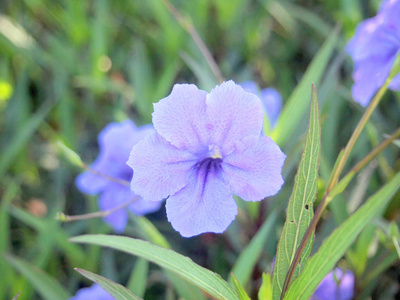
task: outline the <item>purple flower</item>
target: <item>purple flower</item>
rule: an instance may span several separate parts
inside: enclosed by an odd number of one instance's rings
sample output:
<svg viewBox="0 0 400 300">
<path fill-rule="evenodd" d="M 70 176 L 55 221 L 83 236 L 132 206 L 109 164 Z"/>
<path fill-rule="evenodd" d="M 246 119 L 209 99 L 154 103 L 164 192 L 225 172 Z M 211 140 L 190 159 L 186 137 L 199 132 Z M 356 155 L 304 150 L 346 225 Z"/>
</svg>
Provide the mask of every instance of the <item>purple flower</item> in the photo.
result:
<svg viewBox="0 0 400 300">
<path fill-rule="evenodd" d="M 280 94 L 276 89 L 272 88 L 267 88 L 259 91 L 258 87 L 256 83 L 252 81 L 247 81 L 240 84 L 241 87 L 246 91 L 254 94 L 260 97 L 261 100 L 270 123 L 270 127 L 272 128 L 274 127 L 279 116 L 282 108 L 282 98 Z"/>
<path fill-rule="evenodd" d="M 206 232 L 222 233 L 237 215 L 237 207 L 232 193 L 248 201 L 257 201 L 277 193 L 283 183 L 281 172 L 285 156 L 271 138 L 261 135 L 263 120 L 262 104 L 255 94 L 248 93 L 231 80 L 216 87 L 209 93 L 198 89 L 195 85 L 181 84 L 175 85 L 170 95 L 154 104 L 153 121 L 156 131 L 133 147 L 128 163 L 134 170 L 131 188 L 146 200 L 158 201 L 167 197 L 166 207 L 168 219 L 174 228 L 186 238 Z"/>
<path fill-rule="evenodd" d="M 132 121 L 127 120 L 121 123 L 111 123 L 106 126 L 98 136 L 98 141 L 100 148 L 99 156 L 91 166 L 92 169 L 109 176 L 128 181 L 132 179 L 132 169 L 126 165 L 126 161 L 133 146 L 141 140 L 147 135 L 155 131 L 151 124 L 137 128 Z M 99 206 L 102 211 L 109 210 L 136 198 L 139 198 L 127 207 L 137 215 L 142 215 L 148 213 L 153 212 L 159 209 L 161 203 L 145 201 L 130 190 L 129 186 L 125 186 L 119 183 L 112 181 L 88 171 L 77 176 L 76 185 L 81 192 L 92 195 L 101 194 L 99 198 Z M 124 229 L 128 220 L 128 215 L 126 209 L 121 209 L 116 211 L 104 218 L 107 223 L 114 228 L 115 232 L 122 232 Z"/>
<path fill-rule="evenodd" d="M 355 282 L 354 274 L 349 270 L 344 273 L 340 268 L 336 268 L 328 274 L 321 282 L 313 295 L 310 300 L 349 300 L 353 298 L 354 290 L 354 280 Z"/>
<path fill-rule="evenodd" d="M 70 300 L 88 300 L 92 299 L 101 300 L 114 300 L 115 298 L 105 291 L 101 286 L 97 284 L 93 284 L 91 287 L 83 288 L 78 290 L 75 296 L 69 299 Z"/>
<path fill-rule="evenodd" d="M 353 98 L 363 106 L 367 105 L 374 94 L 384 83 L 390 71 L 397 54 L 400 50 L 400 0 L 388 0 L 383 2 L 377 16 L 366 20 L 362 22 L 358 25 L 354 36 L 350 41 L 347 47 L 347 51 L 352 57 L 354 61 L 354 67 L 353 78 L 355 82 L 352 89 Z M 400 90 L 400 73 L 393 80 L 388 87 L 393 90 Z"/>
</svg>

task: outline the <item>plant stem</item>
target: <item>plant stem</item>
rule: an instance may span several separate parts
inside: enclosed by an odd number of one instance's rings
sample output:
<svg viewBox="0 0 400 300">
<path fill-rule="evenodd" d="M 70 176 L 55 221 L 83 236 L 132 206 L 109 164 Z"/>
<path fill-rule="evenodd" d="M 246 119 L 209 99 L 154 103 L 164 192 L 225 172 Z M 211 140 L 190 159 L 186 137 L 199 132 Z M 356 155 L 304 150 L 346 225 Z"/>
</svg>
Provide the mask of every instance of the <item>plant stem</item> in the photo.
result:
<svg viewBox="0 0 400 300">
<path fill-rule="evenodd" d="M 139 197 L 136 197 L 133 199 L 125 202 L 109 210 L 104 211 L 100 211 L 86 214 L 70 216 L 60 212 L 57 214 L 56 219 L 61 221 L 66 222 L 81 220 L 96 218 L 103 218 L 115 212 L 116 211 L 126 207 L 132 203 L 138 200 Z"/>
<path fill-rule="evenodd" d="M 289 268 L 282 290 L 281 299 L 284 299 L 285 294 L 289 287 L 303 252 L 311 236 L 315 229 L 318 222 L 321 217 L 323 212 L 331 200 L 330 192 L 337 183 L 340 175 L 351 152 L 357 140 L 370 117 L 382 98 L 388 87 L 388 86 L 393 78 L 397 73 L 391 72 L 384 84 L 375 95 L 368 106 L 348 142 L 344 150 L 342 155 L 338 157 L 339 161 L 335 163 L 336 167 L 330 179 L 330 181 L 316 212 L 297 249 L 293 260 Z M 398 62 L 395 63 L 395 68 L 398 68 Z M 363 162 L 361 166 L 365 166 Z"/>
<path fill-rule="evenodd" d="M 125 180 L 113 177 L 100 172 L 93 169 L 89 166 L 83 163 L 82 167 L 88 171 L 94 174 L 102 177 L 106 179 L 120 184 L 126 186 L 130 187 L 130 182 Z"/>
</svg>

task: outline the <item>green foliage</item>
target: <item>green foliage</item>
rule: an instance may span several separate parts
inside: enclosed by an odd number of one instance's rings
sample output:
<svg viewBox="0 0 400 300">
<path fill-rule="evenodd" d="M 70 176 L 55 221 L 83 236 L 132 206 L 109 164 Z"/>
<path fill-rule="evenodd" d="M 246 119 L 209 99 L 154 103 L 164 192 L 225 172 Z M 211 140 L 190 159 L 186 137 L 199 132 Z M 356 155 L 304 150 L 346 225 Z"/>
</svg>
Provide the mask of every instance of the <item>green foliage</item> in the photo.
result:
<svg viewBox="0 0 400 300">
<path fill-rule="evenodd" d="M 388 183 L 372 196 L 352 215 L 326 239 L 315 255 L 307 262 L 303 271 L 299 276 L 292 284 L 287 293 L 284 299 L 309 299 L 318 284 L 330 270 L 332 270 L 336 263 L 343 255 L 347 249 L 354 241 L 359 233 L 363 230 L 365 226 L 369 224 L 373 218 L 382 213 L 384 209 L 400 186 L 400 172 Z"/>
<path fill-rule="evenodd" d="M 279 299 L 283 289 L 285 280 L 288 273 L 289 268 L 293 261 L 295 253 L 313 217 L 313 204 L 316 195 L 318 183 L 318 174 L 320 143 L 320 130 L 318 100 L 314 85 L 312 89 L 309 125 L 306 141 L 298 170 L 296 176 L 293 190 L 288 205 L 286 215 L 286 221 L 282 231 L 277 251 L 273 277 L 273 299 Z M 310 239 L 308 244 L 295 271 L 295 277 L 302 270 L 307 259 L 311 251 L 312 239 Z"/>
<path fill-rule="evenodd" d="M 93 273 L 82 269 L 76 268 L 75 270 L 82 275 L 94 282 L 97 283 L 112 296 L 117 300 L 130 300 L 128 299 L 137 300 L 142 299 L 136 296 L 132 293 L 132 292 L 121 285 L 114 282 L 102 276 Z"/>
<path fill-rule="evenodd" d="M 342 148 L 347 142 L 364 110 L 351 99 L 352 66 L 343 49 L 359 22 L 375 13 L 381 1 L 319 1 L 317 5 L 299 1 L 202 0 L 198 1 L 170 0 L 184 19 L 180 23 L 166 6 L 167 0 L 133 1 L 68 1 L 2 1 L 0 8 L 0 299 L 12 299 L 21 291 L 18 300 L 67 298 L 88 282 L 73 270 L 78 266 L 127 285 L 136 295 L 145 299 L 206 299 L 210 296 L 172 270 L 160 270 L 148 261 L 94 245 L 79 246 L 68 241 L 71 236 L 108 233 L 112 230 L 100 219 L 61 223 L 54 219 L 58 212 L 75 215 L 98 211 L 98 199 L 94 196 L 86 197 L 77 191 L 73 182 L 81 170 L 73 165 L 90 164 L 98 154 L 96 135 L 110 122 L 131 119 L 139 125 L 151 122 L 152 103 L 168 95 L 174 83 L 193 83 L 208 91 L 217 84 L 217 77 L 198 45 L 185 26 L 193 26 L 225 78 L 241 82 L 254 79 L 261 88 L 274 87 L 283 95 L 284 107 L 278 123 L 272 130 L 272 135 L 287 156 L 283 173 L 285 183 L 278 195 L 257 203 L 241 202 L 237 218 L 223 235 L 206 234 L 190 239 L 182 239 L 169 225 L 164 210 L 145 217 L 132 216 L 123 235 L 147 240 L 156 245 L 181 253 L 209 270 L 213 284 L 221 284 L 236 296 L 244 289 L 250 298 L 271 299 L 272 287 L 270 272 L 284 220 L 284 214 L 305 139 L 309 86 L 313 81 L 318 87 L 322 132 L 317 204 L 323 196 Z M 357 276 L 357 297 L 364 299 L 375 297 L 379 300 L 392 298 L 396 284 L 387 269 L 398 271 L 398 261 L 400 193 L 396 193 L 384 214 L 376 213 L 373 219 L 341 253 L 339 266 L 351 269 Z M 332 200 L 318 225 L 313 251 L 324 252 L 319 246 L 360 204 L 399 172 L 399 138 L 366 167 L 365 174 L 347 173 L 329 193 Z M 372 115 L 349 156 L 343 172 L 348 170 L 398 127 L 399 95 L 388 91 Z M 327 270 L 325 266 L 312 283 L 314 287 Z M 343 29 L 332 29 L 340 23 Z M 227 278 L 232 287 L 220 278 Z"/>
<path fill-rule="evenodd" d="M 179 254 L 171 250 L 156 246 L 144 241 L 120 236 L 94 235 L 83 235 L 85 236 L 74 237 L 69 240 L 72 242 L 93 244 L 107 247 L 115 249 L 144 258 L 161 266 L 162 267 L 174 272 L 183 278 L 196 285 L 217 299 L 239 299 L 235 290 L 217 274 L 210 271 L 196 264 L 190 259 Z"/>
<path fill-rule="evenodd" d="M 7 261 L 19 272 L 31 282 L 31 283 L 44 299 L 50 300 L 53 299 L 61 299 L 59 300 L 67 299 L 71 296 L 59 283 L 56 279 L 47 274 L 38 268 L 23 260 L 15 257 L 7 253 L 6 257 Z"/>
</svg>

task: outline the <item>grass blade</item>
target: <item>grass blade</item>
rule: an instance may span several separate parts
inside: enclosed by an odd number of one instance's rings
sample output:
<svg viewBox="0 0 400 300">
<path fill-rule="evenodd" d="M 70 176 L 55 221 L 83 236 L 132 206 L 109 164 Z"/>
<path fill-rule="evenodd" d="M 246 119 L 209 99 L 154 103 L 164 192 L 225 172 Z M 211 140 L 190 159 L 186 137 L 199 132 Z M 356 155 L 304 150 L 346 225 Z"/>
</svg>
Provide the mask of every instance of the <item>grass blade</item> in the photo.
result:
<svg viewBox="0 0 400 300">
<path fill-rule="evenodd" d="M 76 271 L 85 277 L 98 284 L 106 291 L 117 300 L 138 300 L 142 299 L 136 296 L 130 291 L 121 285 L 110 280 L 104 277 L 88 271 L 82 269 L 76 268 L 75 269 Z"/>
<path fill-rule="evenodd" d="M 176 273 L 188 281 L 196 285 L 217 299 L 239 299 L 235 290 L 217 274 L 210 271 L 196 264 L 189 258 L 167 249 L 153 245 L 145 241 L 121 236 L 101 235 L 84 235 L 82 236 L 74 237 L 70 239 L 71 242 L 93 244 L 118 250 L 147 259 L 148 260 Z"/>
<path fill-rule="evenodd" d="M 26 277 L 29 281 L 40 294 L 44 299 L 52 300 L 57 299 L 67 299 L 71 296 L 68 291 L 63 288 L 55 279 L 46 273 L 42 270 L 19 258 L 13 256 L 9 254 L 5 254 L 7 261 L 18 271 L 25 277 Z"/>
<path fill-rule="evenodd" d="M 231 274 L 235 276 L 237 281 L 243 286 L 246 286 L 250 278 L 252 272 L 256 264 L 262 250 L 272 230 L 278 216 L 278 214 L 275 210 L 270 213 L 267 219 L 250 242 L 246 248 L 241 252 L 231 272 Z M 233 284 L 232 275 L 229 279 L 229 283 Z"/>
<path fill-rule="evenodd" d="M 335 49 L 337 43 L 339 30 L 336 28 L 329 37 L 319 51 L 311 63 L 306 72 L 286 103 L 283 109 L 275 129 L 271 134 L 271 138 L 278 144 L 282 146 L 291 138 L 293 132 L 304 117 L 304 113 L 306 112 L 308 103 L 305 99 L 304 95 L 308 94 L 309 85 L 312 81 L 316 85 L 318 85 L 334 49 Z"/>
</svg>

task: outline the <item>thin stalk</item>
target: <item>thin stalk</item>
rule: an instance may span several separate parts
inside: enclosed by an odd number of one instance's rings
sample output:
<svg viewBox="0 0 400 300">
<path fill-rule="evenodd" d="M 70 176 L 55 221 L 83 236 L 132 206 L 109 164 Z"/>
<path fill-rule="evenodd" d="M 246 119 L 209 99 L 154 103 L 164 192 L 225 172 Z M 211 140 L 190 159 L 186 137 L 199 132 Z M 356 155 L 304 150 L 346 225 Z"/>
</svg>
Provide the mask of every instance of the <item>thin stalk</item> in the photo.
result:
<svg viewBox="0 0 400 300">
<path fill-rule="evenodd" d="M 113 177 L 100 172 L 93 169 L 89 166 L 83 163 L 82 162 L 82 167 L 88 171 L 94 174 L 102 177 L 110 181 L 112 181 L 128 187 L 130 186 L 130 182 L 125 180 Z"/>
<path fill-rule="evenodd" d="M 160 0 L 164 5 L 182 27 L 182 28 L 188 32 L 204 57 L 214 75 L 219 83 L 221 83 L 224 81 L 224 77 L 213 57 L 204 42 L 191 22 L 185 19 L 175 7 L 167 0 Z"/>
<path fill-rule="evenodd" d="M 113 208 L 109 210 L 104 211 L 100 211 L 86 214 L 69 216 L 71 215 L 65 215 L 64 213 L 60 212 L 57 214 L 56 219 L 61 221 L 66 222 L 81 220 L 96 218 L 102 218 L 106 217 L 114 212 L 126 207 L 132 203 L 138 200 L 139 197 L 136 197 L 133 199 L 125 202 L 120 205 Z"/>
<path fill-rule="evenodd" d="M 330 181 L 316 212 L 297 249 L 293 260 L 289 268 L 282 290 L 281 299 L 284 299 L 285 294 L 289 287 L 303 252 L 311 236 L 315 229 L 318 222 L 327 206 L 331 200 L 330 192 L 337 183 L 340 175 L 351 152 L 357 140 L 374 110 L 381 100 L 391 81 L 398 72 L 399 66 L 400 55 L 399 55 L 389 76 L 382 87 L 378 91 L 373 98 L 364 113 L 348 142 L 341 156 L 339 156 L 339 160 L 330 179 Z"/>
</svg>

